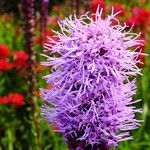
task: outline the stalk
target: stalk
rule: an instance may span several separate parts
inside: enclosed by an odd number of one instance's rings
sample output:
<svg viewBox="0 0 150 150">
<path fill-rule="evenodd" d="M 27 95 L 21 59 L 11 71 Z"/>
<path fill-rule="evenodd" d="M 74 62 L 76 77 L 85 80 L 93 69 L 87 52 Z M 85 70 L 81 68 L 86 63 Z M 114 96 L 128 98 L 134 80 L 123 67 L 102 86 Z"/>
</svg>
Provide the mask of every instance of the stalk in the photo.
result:
<svg viewBox="0 0 150 150">
<path fill-rule="evenodd" d="M 42 36 L 41 40 L 41 44 L 42 46 L 44 41 L 45 41 L 47 34 L 45 28 L 46 30 L 47 22 L 48 10 L 48 6 L 49 0 L 41 0 L 41 6 L 42 4 L 41 11 L 41 30 Z"/>
<path fill-rule="evenodd" d="M 24 29 L 24 36 L 25 40 L 24 47 L 25 52 L 27 52 L 29 56 L 28 61 L 29 66 L 28 67 L 27 83 L 28 83 L 28 95 L 29 110 L 33 111 L 32 112 L 33 117 L 33 121 L 35 129 L 37 144 L 38 149 L 41 149 L 40 142 L 39 138 L 40 138 L 39 122 L 38 119 L 38 113 L 37 109 L 38 109 L 37 103 L 36 92 L 36 66 L 36 62 L 34 46 L 34 33 L 35 29 L 34 12 L 34 0 L 21 0 L 21 4 L 23 13 Z"/>
</svg>

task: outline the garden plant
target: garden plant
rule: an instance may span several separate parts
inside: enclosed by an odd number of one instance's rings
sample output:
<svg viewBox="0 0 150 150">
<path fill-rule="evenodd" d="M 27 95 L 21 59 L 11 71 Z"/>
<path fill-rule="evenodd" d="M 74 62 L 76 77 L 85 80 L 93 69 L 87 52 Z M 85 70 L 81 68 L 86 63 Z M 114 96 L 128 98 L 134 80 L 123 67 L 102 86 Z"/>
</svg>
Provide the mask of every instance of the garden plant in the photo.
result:
<svg viewBox="0 0 150 150">
<path fill-rule="evenodd" d="M 51 1 L 47 0 L 14 0 L 10 1 L 1 0 L 0 3 L 0 103 L 0 150 L 129 150 L 133 149 L 138 150 L 150 150 L 150 43 L 150 0 L 84 0 L 55 0 Z"/>
</svg>

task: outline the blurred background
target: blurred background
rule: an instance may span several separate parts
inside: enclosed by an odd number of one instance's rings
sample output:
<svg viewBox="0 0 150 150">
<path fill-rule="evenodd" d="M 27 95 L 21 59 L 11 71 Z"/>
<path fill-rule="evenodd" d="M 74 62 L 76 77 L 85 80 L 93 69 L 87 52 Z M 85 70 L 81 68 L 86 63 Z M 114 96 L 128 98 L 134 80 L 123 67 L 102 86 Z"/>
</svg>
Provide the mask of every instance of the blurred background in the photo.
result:
<svg viewBox="0 0 150 150">
<path fill-rule="evenodd" d="M 134 24 L 133 31 L 137 33 L 141 32 L 141 38 L 143 41 L 142 52 L 150 55 L 150 0 L 55 0 L 51 1 L 45 0 L 26 0 L 22 1 L 18 0 L 14 0 L 8 1 L 4 0 L 0 0 L 0 150 L 68 150 L 67 146 L 64 141 L 60 133 L 55 133 L 51 130 L 57 128 L 54 126 L 50 128 L 47 122 L 41 117 L 40 112 L 41 105 L 44 103 L 40 97 L 39 87 L 52 88 L 47 86 L 42 78 L 43 75 L 49 74 L 49 69 L 40 65 L 40 63 L 43 59 L 40 55 L 43 51 L 43 44 L 48 41 L 47 36 L 53 37 L 51 29 L 56 30 L 60 30 L 56 22 L 63 19 L 71 13 L 76 13 L 78 16 L 88 11 L 94 13 L 98 5 L 104 9 L 103 17 L 111 13 L 112 6 L 114 6 L 114 12 L 121 11 L 121 12 L 117 17 L 122 23 L 125 22 L 129 27 L 127 30 Z M 134 105 L 138 108 L 143 107 L 143 114 L 139 114 L 135 117 L 144 120 L 140 128 L 132 132 L 134 140 L 119 143 L 117 150 L 150 150 L 150 60 L 149 56 L 147 57 L 139 55 L 139 59 L 143 62 L 143 65 L 137 64 L 142 69 L 143 76 L 137 76 L 137 93 L 134 99 L 138 99 L 142 98 L 142 101 Z"/>
</svg>

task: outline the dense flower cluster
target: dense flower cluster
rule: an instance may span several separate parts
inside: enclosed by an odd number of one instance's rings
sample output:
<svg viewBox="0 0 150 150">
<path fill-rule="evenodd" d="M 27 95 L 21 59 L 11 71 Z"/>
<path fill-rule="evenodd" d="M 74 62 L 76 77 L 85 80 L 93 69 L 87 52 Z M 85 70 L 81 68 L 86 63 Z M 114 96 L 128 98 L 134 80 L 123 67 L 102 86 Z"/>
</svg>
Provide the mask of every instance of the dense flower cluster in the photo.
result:
<svg viewBox="0 0 150 150">
<path fill-rule="evenodd" d="M 129 30 L 132 26 L 135 32 L 136 30 L 136 32 L 140 30 L 142 34 L 141 37 L 145 40 L 147 41 L 148 40 L 146 35 L 149 31 L 150 19 L 150 11 L 140 7 L 136 6 L 130 9 L 130 16 L 127 18 L 124 16 L 127 14 L 129 14 L 129 13 L 121 3 L 115 3 L 113 6 L 114 8 L 114 13 L 120 11 L 120 12 L 117 17 L 118 18 L 122 19 L 120 20 L 124 20 L 125 18 L 125 22 L 127 26 L 126 29 Z M 105 5 L 108 4 L 104 1 L 106 0 L 93 0 L 89 2 L 89 6 L 90 6 L 92 12 L 95 12 L 98 5 L 102 8 L 109 11 L 110 12 L 112 7 L 112 5 Z M 143 62 L 143 66 L 142 64 L 138 65 L 143 68 L 146 62 L 145 59 L 145 56 L 141 56 L 140 60 Z M 142 0 L 138 3 L 143 3 L 147 2 L 144 0 Z M 104 12 L 102 15 L 102 18 L 104 18 L 105 14 Z M 115 25 L 116 21 L 114 20 L 113 24 Z M 145 52 L 144 46 L 142 51 Z"/>
<path fill-rule="evenodd" d="M 18 106 L 22 106 L 24 101 L 24 96 L 22 94 L 16 93 L 12 93 L 7 96 L 0 97 L 0 104 L 9 104 Z"/>
<path fill-rule="evenodd" d="M 129 76 L 135 76 L 140 73 L 141 70 L 137 67 L 139 53 L 135 50 L 142 44 L 142 40 L 138 40 L 139 35 L 125 30 L 127 25 L 121 26 L 119 21 L 115 18 L 116 14 L 112 11 L 112 14 L 104 19 L 101 18 L 102 10 L 97 9 L 94 20 L 86 14 L 77 19 L 76 16 L 71 16 L 60 23 L 61 33 L 54 31 L 59 39 L 59 42 L 49 38 L 51 44 L 45 44 L 45 48 L 51 52 L 51 56 L 47 56 L 47 62 L 42 62 L 43 65 L 51 67 L 51 74 L 44 77 L 52 88 L 48 89 L 41 89 L 42 93 L 41 95 L 44 100 L 52 106 L 44 105 L 42 111 L 42 115 L 51 123 L 57 125 L 57 129 L 63 134 L 68 144 L 71 149 L 90 149 L 99 150 L 117 146 L 119 141 L 129 140 L 133 139 L 128 130 L 136 129 L 138 126 L 140 121 L 135 119 L 135 112 L 142 112 L 141 109 L 136 109 L 132 104 L 141 100 L 134 101 L 133 96 L 136 92 L 136 78 L 130 81 Z M 111 23 L 116 21 L 115 26 Z"/>
</svg>

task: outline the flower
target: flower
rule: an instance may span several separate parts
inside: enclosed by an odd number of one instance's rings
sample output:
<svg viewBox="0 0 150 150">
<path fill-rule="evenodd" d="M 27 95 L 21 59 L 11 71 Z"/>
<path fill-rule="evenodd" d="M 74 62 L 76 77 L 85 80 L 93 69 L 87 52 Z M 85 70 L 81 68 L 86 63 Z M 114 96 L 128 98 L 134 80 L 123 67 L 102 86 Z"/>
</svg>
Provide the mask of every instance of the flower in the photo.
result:
<svg viewBox="0 0 150 150">
<path fill-rule="evenodd" d="M 61 33 L 54 31 L 59 39 L 57 42 L 50 38 L 50 43 L 54 43 L 50 48 L 46 47 L 50 52 L 50 56 L 44 55 L 43 56 L 47 57 L 47 61 L 41 63 L 45 66 L 50 66 L 51 74 L 43 77 L 47 80 L 47 84 L 53 87 L 50 89 L 41 89 L 41 96 L 45 101 L 47 103 L 52 105 L 43 105 L 42 114 L 52 126 L 57 125 L 57 131 L 62 132 L 65 139 L 71 149 L 89 149 L 93 150 L 102 149 L 107 149 L 111 147 L 117 147 L 118 142 L 133 139 L 129 131 L 137 128 L 140 121 L 135 118 L 135 113 L 141 113 L 142 109 L 136 109 L 132 104 L 141 100 L 134 101 L 133 96 L 136 92 L 136 79 L 134 79 L 136 75 L 140 74 L 141 69 L 137 67 L 138 60 L 136 60 L 140 52 L 135 51 L 133 47 L 142 44 L 140 40 L 138 40 L 139 34 L 131 33 L 130 30 L 126 32 L 126 23 L 122 27 L 116 17 L 117 13 L 113 13 L 105 19 L 101 18 L 102 11 L 98 8 L 95 15 L 95 20 L 87 14 L 83 15 L 78 19 L 76 16 L 71 16 L 58 24 L 61 29 Z M 113 26 L 114 19 L 118 23 Z M 131 80 L 130 76 L 133 76 L 133 80 Z"/>
<path fill-rule="evenodd" d="M 20 51 L 16 53 L 16 58 L 14 62 L 14 66 L 16 69 L 20 69 L 26 67 L 28 67 L 28 65 L 27 61 L 28 57 L 29 57 L 27 53 L 23 51 Z"/>
<path fill-rule="evenodd" d="M 125 22 L 126 22 L 127 25 L 130 29 L 133 25 L 135 29 L 139 24 L 137 21 L 138 20 L 134 17 L 130 17 L 128 18 L 127 18 Z"/>
<path fill-rule="evenodd" d="M 120 11 L 121 12 L 117 15 L 124 16 L 126 14 L 126 10 L 124 6 L 118 3 L 114 5 L 114 13 L 116 13 Z"/>
<path fill-rule="evenodd" d="M 13 65 L 13 64 L 4 59 L 0 59 L 0 71 L 2 72 L 6 71 L 10 69 L 12 69 Z"/>
<path fill-rule="evenodd" d="M 24 100 L 24 96 L 22 94 L 16 93 L 12 93 L 7 96 L 0 97 L 0 103 L 3 104 L 9 104 L 18 106 L 18 107 L 23 105 Z"/>
<path fill-rule="evenodd" d="M 142 8 L 136 7 L 135 7 L 131 9 L 132 16 L 135 18 L 138 25 L 144 28 L 145 26 L 145 28 L 149 25 L 150 21 L 150 12 L 149 11 Z"/>
<path fill-rule="evenodd" d="M 48 48 L 51 48 L 55 43 L 50 41 L 49 38 L 52 37 L 56 41 L 58 41 L 60 39 L 57 37 L 53 37 L 54 36 L 54 34 L 51 30 L 47 29 L 46 29 L 36 38 L 35 42 L 36 44 L 40 44 L 41 41 L 42 43 L 42 47 L 44 47 L 45 46 L 46 48 L 45 42 L 46 43 L 47 43 Z"/>
<path fill-rule="evenodd" d="M 10 104 L 13 104 L 17 106 L 22 106 L 24 101 L 24 96 L 22 94 L 16 93 L 12 93 L 7 96 L 9 97 L 7 97 Z"/>
<path fill-rule="evenodd" d="M 10 56 L 10 51 L 8 47 L 6 46 L 8 45 L 0 44 L 0 59 L 6 58 Z"/>
<path fill-rule="evenodd" d="M 139 7 L 133 7 L 131 10 L 131 16 L 126 20 L 126 24 L 130 27 L 134 25 L 134 28 L 140 27 L 143 31 L 145 33 L 147 30 L 148 25 L 149 27 L 150 21 L 150 11 L 144 9 Z"/>
<path fill-rule="evenodd" d="M 142 45 L 137 46 L 140 47 L 135 50 L 139 52 L 140 52 L 138 57 L 137 58 L 138 61 L 140 62 L 142 62 L 137 65 L 141 68 L 144 67 L 145 63 L 146 63 L 145 60 L 147 55 L 145 53 L 146 49 L 145 49 L 147 44 L 147 40 L 144 38 L 140 38 L 137 40 L 141 40 L 142 44 Z M 144 54 L 145 54 L 145 55 L 144 56 Z"/>
<path fill-rule="evenodd" d="M 97 9 L 98 5 L 102 8 L 106 7 L 105 6 L 105 1 L 103 0 L 92 0 L 90 3 L 90 7 L 93 13 L 95 13 Z"/>
</svg>

